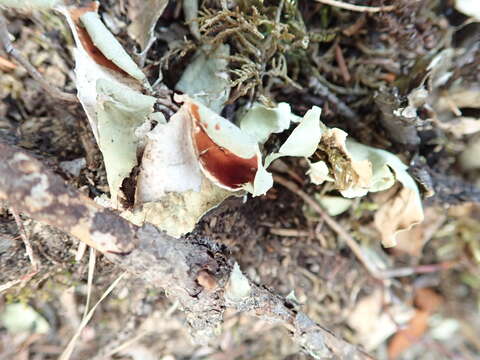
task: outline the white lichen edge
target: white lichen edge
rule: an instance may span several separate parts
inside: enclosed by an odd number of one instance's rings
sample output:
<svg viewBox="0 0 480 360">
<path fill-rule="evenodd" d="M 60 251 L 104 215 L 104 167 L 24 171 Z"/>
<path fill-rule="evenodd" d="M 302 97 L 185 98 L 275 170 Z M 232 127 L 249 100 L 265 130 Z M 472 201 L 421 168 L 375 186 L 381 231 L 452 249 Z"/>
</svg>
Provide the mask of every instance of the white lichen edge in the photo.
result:
<svg viewBox="0 0 480 360">
<path fill-rule="evenodd" d="M 251 285 L 246 277 L 241 271 L 238 263 L 235 263 L 232 270 L 227 286 L 226 285 L 225 298 L 226 300 L 234 303 L 238 303 L 243 301 L 248 298 L 251 292 Z"/>
</svg>

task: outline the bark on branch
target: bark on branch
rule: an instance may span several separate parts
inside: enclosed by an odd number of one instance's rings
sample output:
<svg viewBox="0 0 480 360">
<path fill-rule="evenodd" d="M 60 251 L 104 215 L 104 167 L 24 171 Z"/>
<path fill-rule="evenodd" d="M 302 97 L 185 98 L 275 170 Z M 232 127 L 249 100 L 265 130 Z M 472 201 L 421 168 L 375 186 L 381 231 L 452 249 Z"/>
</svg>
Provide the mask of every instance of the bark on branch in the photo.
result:
<svg viewBox="0 0 480 360">
<path fill-rule="evenodd" d="M 234 262 L 226 247 L 209 240 L 191 236 L 183 239 L 172 238 L 149 224 L 141 228 L 133 225 L 110 210 L 100 207 L 90 199 L 64 183 L 60 177 L 51 172 L 37 160 L 20 149 L 0 142 L 0 199 L 6 200 L 10 206 L 36 220 L 60 229 L 104 253 L 113 262 L 154 286 L 165 289 L 168 296 L 180 302 L 195 336 L 198 341 L 207 341 L 221 323 L 225 307 L 233 307 L 242 312 L 249 312 L 256 316 L 284 324 L 295 340 L 308 353 L 317 359 L 370 359 L 367 354 L 336 336 L 298 310 L 284 298 L 275 294 L 265 287 L 257 285 L 248 280 L 249 293 L 233 302 L 226 296 Z"/>
<path fill-rule="evenodd" d="M 56 227 L 86 243 L 101 252 L 128 253 L 136 246 L 136 227 L 130 223 L 109 210 L 103 208 L 87 197 L 67 185 L 60 177 L 53 174 L 39 161 L 17 148 L 0 142 L 0 198 L 8 201 L 18 212 L 22 212 L 43 223 Z"/>
</svg>

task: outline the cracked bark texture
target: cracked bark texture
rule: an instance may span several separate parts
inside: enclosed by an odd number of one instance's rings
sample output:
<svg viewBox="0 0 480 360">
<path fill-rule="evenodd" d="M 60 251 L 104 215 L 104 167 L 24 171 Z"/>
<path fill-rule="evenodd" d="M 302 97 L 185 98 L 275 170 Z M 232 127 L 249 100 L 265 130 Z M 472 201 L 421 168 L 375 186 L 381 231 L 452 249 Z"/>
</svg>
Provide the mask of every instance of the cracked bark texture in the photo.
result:
<svg viewBox="0 0 480 360">
<path fill-rule="evenodd" d="M 19 148 L 0 142 L 0 200 L 6 200 L 10 206 L 34 219 L 62 230 L 104 253 L 111 261 L 152 285 L 163 289 L 170 298 L 178 300 L 186 314 L 194 339 L 198 342 L 206 342 L 215 335 L 222 321 L 225 308 L 232 307 L 241 312 L 248 312 L 258 317 L 283 324 L 297 343 L 315 359 L 370 359 L 369 355 L 333 334 L 327 329 L 312 320 L 285 299 L 266 288 L 248 281 L 252 291 L 243 298 L 234 302 L 224 298 L 234 261 L 225 247 L 210 240 L 192 236 L 180 239 L 172 238 L 148 224 L 140 228 L 130 223 L 112 211 L 101 207 L 93 201 L 67 185 L 59 176 L 54 174 L 30 155 Z"/>
</svg>

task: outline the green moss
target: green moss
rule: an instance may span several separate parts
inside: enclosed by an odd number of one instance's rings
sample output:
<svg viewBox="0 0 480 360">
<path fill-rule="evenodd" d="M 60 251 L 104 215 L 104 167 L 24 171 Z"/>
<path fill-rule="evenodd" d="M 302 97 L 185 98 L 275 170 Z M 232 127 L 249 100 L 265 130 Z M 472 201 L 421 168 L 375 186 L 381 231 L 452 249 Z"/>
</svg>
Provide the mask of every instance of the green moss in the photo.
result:
<svg viewBox="0 0 480 360">
<path fill-rule="evenodd" d="M 66 289 L 72 286 L 79 286 L 81 282 L 73 279 L 73 274 L 67 270 L 64 269 L 54 274 L 50 274 L 48 278 L 44 281 L 40 281 L 45 274 L 43 273 L 38 274 L 34 277 L 22 287 L 18 286 L 11 288 L 5 295 L 6 303 L 20 302 L 26 304 L 33 299 L 42 302 L 48 302 L 53 300 Z"/>
<path fill-rule="evenodd" d="M 296 1 L 292 0 L 281 1 L 276 5 L 269 5 L 266 1 L 252 0 L 243 0 L 238 3 L 238 7 L 232 10 L 226 9 L 203 8 L 200 13 L 199 22 L 202 41 L 213 46 L 228 42 L 232 50 L 232 54 L 229 58 L 231 80 L 230 85 L 233 89 L 231 101 L 246 95 L 257 98 L 264 102 L 269 102 L 271 88 L 274 82 L 291 86 L 300 87 L 289 75 L 293 73 L 289 67 L 298 65 L 298 57 L 305 56 L 310 40 Z"/>
</svg>

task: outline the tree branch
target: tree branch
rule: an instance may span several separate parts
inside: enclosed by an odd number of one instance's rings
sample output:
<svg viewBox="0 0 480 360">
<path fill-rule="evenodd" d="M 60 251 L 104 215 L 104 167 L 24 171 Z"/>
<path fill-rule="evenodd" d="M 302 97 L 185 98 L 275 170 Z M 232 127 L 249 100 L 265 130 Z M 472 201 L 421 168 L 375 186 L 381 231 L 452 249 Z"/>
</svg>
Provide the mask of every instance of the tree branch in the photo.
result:
<svg viewBox="0 0 480 360">
<path fill-rule="evenodd" d="M 125 253 L 129 252 L 135 247 L 136 239 L 136 227 L 129 222 L 110 211 L 100 206 L 84 195 L 66 185 L 62 178 L 53 174 L 41 163 L 18 148 L 4 143 L 0 141 L 0 198 L 8 201 L 13 208 L 19 212 L 24 213 L 36 220 L 57 228 L 75 237 L 101 252 Z"/>
<path fill-rule="evenodd" d="M 0 142 L 0 199 L 6 200 L 12 207 L 36 220 L 60 229 L 102 252 L 113 262 L 154 286 L 165 290 L 169 297 L 180 302 L 197 341 L 204 342 L 214 335 L 217 327 L 221 324 L 225 307 L 233 307 L 240 312 L 249 312 L 258 317 L 281 323 L 286 326 L 295 341 L 308 353 L 316 359 L 370 359 L 368 355 L 333 334 L 298 310 L 287 300 L 264 287 L 247 280 L 250 288 L 248 295 L 233 303 L 226 296 L 234 262 L 226 247 L 211 241 L 193 236 L 177 240 L 149 225 L 138 227 L 131 224 L 110 210 L 101 208 L 90 199 L 65 184 L 61 178 L 48 170 L 37 160 L 20 149 Z"/>
</svg>

